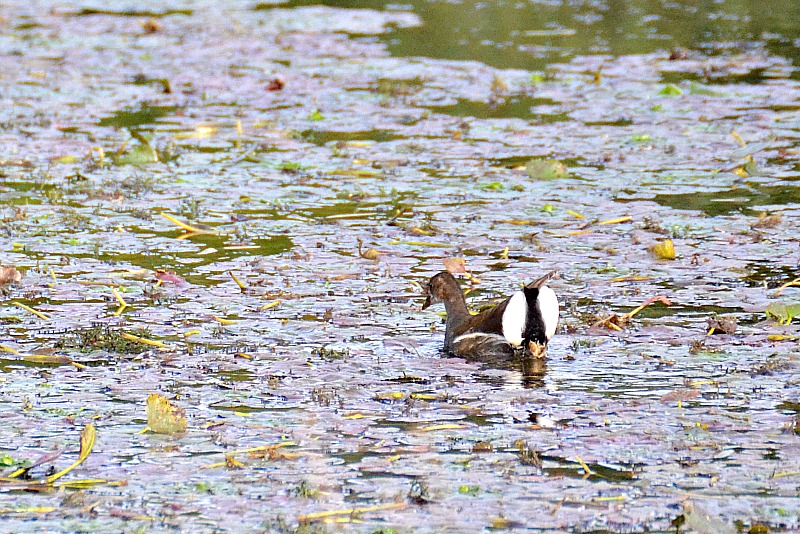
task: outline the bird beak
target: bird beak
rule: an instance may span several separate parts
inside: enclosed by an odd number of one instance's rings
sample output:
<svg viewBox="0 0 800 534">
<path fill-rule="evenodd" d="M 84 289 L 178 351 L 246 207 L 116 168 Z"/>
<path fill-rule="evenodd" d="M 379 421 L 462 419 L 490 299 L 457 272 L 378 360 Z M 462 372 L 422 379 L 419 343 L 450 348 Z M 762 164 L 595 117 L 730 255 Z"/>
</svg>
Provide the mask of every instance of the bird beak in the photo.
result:
<svg viewBox="0 0 800 534">
<path fill-rule="evenodd" d="M 427 297 L 422 307 L 422 310 L 424 310 L 430 306 L 431 304 L 431 296 L 429 295 L 427 295 Z"/>
</svg>

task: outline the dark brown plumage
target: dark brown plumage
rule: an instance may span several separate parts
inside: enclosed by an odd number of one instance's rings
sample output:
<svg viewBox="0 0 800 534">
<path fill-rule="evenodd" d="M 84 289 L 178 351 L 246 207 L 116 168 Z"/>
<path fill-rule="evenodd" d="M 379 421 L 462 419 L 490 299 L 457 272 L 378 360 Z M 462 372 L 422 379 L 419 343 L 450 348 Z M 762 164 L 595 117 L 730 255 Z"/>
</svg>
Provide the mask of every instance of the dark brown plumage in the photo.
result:
<svg viewBox="0 0 800 534">
<path fill-rule="evenodd" d="M 444 303 L 447 314 L 444 349 L 457 356 L 472 357 L 479 355 L 492 355 L 511 356 L 518 350 L 525 350 L 536 356 L 543 356 L 548 341 L 555 329 L 555 324 L 547 324 L 548 320 L 557 322 L 558 308 L 554 293 L 543 284 L 555 275 L 555 271 L 533 281 L 523 289 L 494 307 L 476 315 L 469 313 L 463 293 L 456 279 L 448 272 L 442 272 L 432 277 L 426 287 L 427 296 L 423 309 L 435 303 Z M 546 317 L 543 317 L 540 300 L 540 288 L 543 293 Z"/>
</svg>

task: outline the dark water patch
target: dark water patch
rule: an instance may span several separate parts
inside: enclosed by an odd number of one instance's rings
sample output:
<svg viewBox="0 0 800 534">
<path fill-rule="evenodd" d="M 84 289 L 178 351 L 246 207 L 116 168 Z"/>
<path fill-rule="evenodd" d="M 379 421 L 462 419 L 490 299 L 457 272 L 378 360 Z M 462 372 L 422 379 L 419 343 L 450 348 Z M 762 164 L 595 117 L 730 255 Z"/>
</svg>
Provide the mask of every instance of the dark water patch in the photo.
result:
<svg viewBox="0 0 800 534">
<path fill-rule="evenodd" d="M 495 103 L 475 101 L 464 99 L 458 99 L 458 103 L 444 106 L 427 106 L 431 111 L 457 117 L 472 117 L 480 119 L 501 118 L 516 118 L 545 123 L 559 122 L 571 120 L 565 113 L 553 114 L 539 114 L 534 111 L 535 107 L 546 105 L 550 106 L 559 104 L 550 98 L 538 98 L 526 96 L 520 96 L 501 100 Z"/>
<path fill-rule="evenodd" d="M 630 126 L 634 124 L 634 119 L 624 117 L 613 120 L 589 121 L 583 123 L 587 126 L 604 126 L 619 127 Z"/>
<path fill-rule="evenodd" d="M 684 71 L 662 72 L 661 77 L 663 83 L 677 84 L 683 81 L 696 82 L 711 85 L 736 85 L 740 84 L 755 85 L 774 80 L 774 76 L 771 76 L 766 68 L 754 68 L 747 72 L 717 75 L 706 73 L 688 72 Z"/>
<path fill-rule="evenodd" d="M 213 374 L 225 382 L 234 383 L 248 382 L 253 381 L 256 376 L 254 372 L 249 370 L 240 369 L 238 370 L 221 370 L 217 371 Z"/>
<path fill-rule="evenodd" d="M 379 427 L 396 429 L 402 432 L 412 432 L 416 430 L 420 427 L 420 423 L 417 422 L 401 421 L 394 419 L 376 419 L 373 423 L 374 425 Z M 400 404 L 403 402 L 396 399 L 387 399 L 382 398 L 376 399 L 380 402 L 392 404 Z"/>
<path fill-rule="evenodd" d="M 189 16 L 193 14 L 193 11 L 188 9 L 170 9 L 161 11 L 141 10 L 136 9 L 118 10 L 111 10 L 95 8 L 84 8 L 79 11 L 73 13 L 69 13 L 69 15 L 78 17 L 85 16 L 101 15 L 140 18 L 160 18 L 175 15 L 180 15 Z"/>
<path fill-rule="evenodd" d="M 591 2 L 576 4 L 554 2 L 490 3 L 473 0 L 458 2 L 433 2 L 426 0 L 412 0 L 399 6 L 403 9 L 410 9 L 422 18 L 423 24 L 417 27 L 397 28 L 380 37 L 394 57 L 424 57 L 477 61 L 500 68 L 518 68 L 544 70 L 553 62 L 564 62 L 577 55 L 606 54 L 619 55 L 661 52 L 667 47 L 702 48 L 706 54 L 728 54 L 739 49 L 748 41 L 761 41 L 764 35 L 776 36 L 769 43 L 782 42 L 781 46 L 770 46 L 771 51 L 797 63 L 797 41 L 800 31 L 794 21 L 800 20 L 800 6 L 791 0 L 771 0 L 754 9 L 750 4 L 712 3 L 694 6 L 687 3 L 660 4 L 637 4 L 635 9 L 610 8 Z M 339 7 L 384 10 L 388 5 L 382 0 L 290 0 L 285 6 L 325 5 Z"/>
<path fill-rule="evenodd" d="M 760 186 L 753 188 L 745 188 L 739 187 L 727 190 L 709 191 L 700 191 L 692 193 L 668 194 L 657 194 L 651 199 L 660 205 L 680 210 L 687 210 L 700 211 L 712 217 L 729 214 L 733 212 L 744 212 L 755 207 L 767 205 L 783 205 L 800 203 L 800 187 L 788 186 Z M 618 202 L 632 202 L 637 199 L 617 199 Z"/>
<path fill-rule="evenodd" d="M 298 213 L 311 218 L 320 219 L 359 218 L 374 218 L 377 214 L 376 207 L 380 204 L 365 202 L 340 202 L 329 205 L 297 210 Z"/>
<path fill-rule="evenodd" d="M 179 145 L 180 150 L 189 152 L 193 152 L 205 154 L 228 154 L 231 150 L 231 146 L 221 145 L 216 146 L 210 145 Z"/>
<path fill-rule="evenodd" d="M 705 305 L 691 306 L 674 302 L 669 306 L 657 303 L 651 305 L 638 312 L 636 316 L 637 320 L 644 319 L 650 319 L 654 320 L 672 317 L 677 320 L 681 318 L 704 318 L 716 314 L 722 315 L 742 313 L 742 308 L 711 305 Z M 617 314 L 623 314 L 629 312 L 633 306 L 626 306 L 624 307 L 611 307 Z M 688 324 L 685 322 L 677 321 L 681 324 Z"/>
<path fill-rule="evenodd" d="M 502 424 L 504 418 L 503 414 L 470 414 L 465 417 L 461 421 L 474 424 L 478 426 L 490 426 L 498 424 Z"/>
<path fill-rule="evenodd" d="M 161 118 L 169 116 L 176 112 L 180 108 L 177 106 L 152 106 L 148 104 L 144 104 L 137 110 L 121 110 L 108 117 L 101 119 L 98 123 L 99 126 L 104 127 L 129 128 L 149 124 L 153 124 L 158 123 Z"/>
<path fill-rule="evenodd" d="M 340 142 L 344 143 L 362 141 L 370 141 L 380 143 L 407 139 L 407 137 L 387 130 L 353 131 L 355 132 L 332 131 L 316 130 L 305 130 L 300 133 L 302 138 L 318 146 L 322 146 L 328 143 L 335 142 Z"/>
<path fill-rule="evenodd" d="M 206 235 L 196 235 L 189 238 L 193 242 L 204 245 L 207 252 L 201 255 L 196 251 L 191 252 L 153 253 L 129 253 L 104 250 L 102 246 L 92 252 L 74 252 L 66 253 L 62 250 L 59 255 L 77 260 L 84 259 L 96 260 L 113 265 L 123 265 L 127 264 L 150 270 L 170 270 L 185 278 L 188 283 L 209 287 L 223 282 L 211 279 L 204 275 L 196 275 L 197 267 L 209 265 L 239 257 L 277 255 L 289 250 L 295 245 L 290 237 L 280 235 L 268 238 L 250 240 L 246 248 L 231 248 L 224 236 Z M 18 252 L 32 259 L 45 261 L 52 258 L 53 252 L 39 251 L 28 248 Z M 182 232 L 173 231 L 158 234 L 170 237 L 178 237 Z M 152 235 L 151 231 L 147 230 L 140 233 Z"/>
<path fill-rule="evenodd" d="M 754 287 L 761 287 L 765 284 L 771 288 L 776 288 L 796 278 L 800 277 L 800 266 L 791 266 L 783 265 L 771 260 L 766 260 L 761 262 L 751 262 L 745 267 L 746 273 L 744 279 L 749 286 Z"/>
<path fill-rule="evenodd" d="M 45 27 L 40 24 L 35 22 L 28 22 L 22 23 L 14 26 L 13 31 L 25 31 L 32 30 Z"/>
<path fill-rule="evenodd" d="M 499 158 L 493 158 L 488 160 L 489 166 L 507 168 L 509 169 L 524 168 L 531 159 L 540 159 L 546 157 L 546 154 L 535 154 L 537 155 L 523 156 L 514 156 Z"/>
<path fill-rule="evenodd" d="M 28 361 L 22 358 L 18 359 L 0 358 L 0 371 L 5 373 L 15 371 L 13 370 L 28 369 L 50 369 L 59 367 L 66 364 L 65 362 L 30 361 Z"/>
<path fill-rule="evenodd" d="M 585 478 L 594 482 L 604 481 L 618 483 L 629 482 L 636 479 L 636 472 L 645 464 L 615 465 L 610 465 L 591 462 L 585 465 L 590 469 L 591 474 L 587 473 L 584 467 L 574 462 L 564 458 L 545 455 L 541 455 L 543 465 L 542 469 L 548 476 L 553 477 Z M 550 466 L 551 462 L 559 464 L 558 466 Z"/>
<path fill-rule="evenodd" d="M 487 161 L 490 166 L 511 169 L 524 169 L 531 160 L 541 160 L 547 158 L 548 154 L 536 154 L 532 155 L 514 156 L 496 158 L 490 158 Z M 574 157 L 572 158 L 564 158 L 559 160 L 562 164 L 568 168 L 575 167 L 589 167 L 603 169 L 602 165 L 589 164 L 584 157 Z"/>
</svg>

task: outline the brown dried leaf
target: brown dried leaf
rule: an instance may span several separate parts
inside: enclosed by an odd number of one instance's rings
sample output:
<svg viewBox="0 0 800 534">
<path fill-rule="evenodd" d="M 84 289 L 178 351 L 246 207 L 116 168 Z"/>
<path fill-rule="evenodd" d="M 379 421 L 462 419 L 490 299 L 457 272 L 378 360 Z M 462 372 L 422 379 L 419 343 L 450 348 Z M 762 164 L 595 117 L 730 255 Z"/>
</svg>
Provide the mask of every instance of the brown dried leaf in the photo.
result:
<svg viewBox="0 0 800 534">
<path fill-rule="evenodd" d="M 774 228 L 780 224 L 782 220 L 782 213 L 776 213 L 769 215 L 766 212 L 762 212 L 759 216 L 759 220 L 751 226 L 754 229 L 769 229 Z"/>
<path fill-rule="evenodd" d="M 9 284 L 14 283 L 18 283 L 21 281 L 22 275 L 15 267 L 9 266 L 0 266 L 0 286 Z"/>
<path fill-rule="evenodd" d="M 155 276 L 160 281 L 169 283 L 182 284 L 186 283 L 186 280 L 172 271 L 169 271 L 158 269 Z"/>
<path fill-rule="evenodd" d="M 735 317 L 731 316 L 714 316 L 707 319 L 709 334 L 717 333 L 732 334 L 737 330 L 737 322 Z"/>
<path fill-rule="evenodd" d="M 696 389 L 691 389 L 685 388 L 683 389 L 678 389 L 664 395 L 660 399 L 661 402 L 680 402 L 693 399 L 699 396 L 700 392 Z"/>
<path fill-rule="evenodd" d="M 459 258 L 447 257 L 442 260 L 446 270 L 452 274 L 466 274 L 466 264 L 465 259 Z"/>
</svg>

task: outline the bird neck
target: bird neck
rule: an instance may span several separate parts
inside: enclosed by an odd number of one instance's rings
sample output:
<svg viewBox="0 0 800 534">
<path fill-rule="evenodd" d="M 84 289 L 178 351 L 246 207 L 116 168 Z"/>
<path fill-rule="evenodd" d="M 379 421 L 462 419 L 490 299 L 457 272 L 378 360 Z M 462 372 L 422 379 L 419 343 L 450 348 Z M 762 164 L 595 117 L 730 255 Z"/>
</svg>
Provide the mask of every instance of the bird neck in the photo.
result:
<svg viewBox="0 0 800 534">
<path fill-rule="evenodd" d="M 446 322 L 445 343 L 448 347 L 455 336 L 455 332 L 459 325 L 463 324 L 468 320 L 471 315 L 469 311 L 463 294 L 460 289 L 455 293 L 456 298 L 451 299 L 444 302 L 447 315 Z"/>
</svg>

